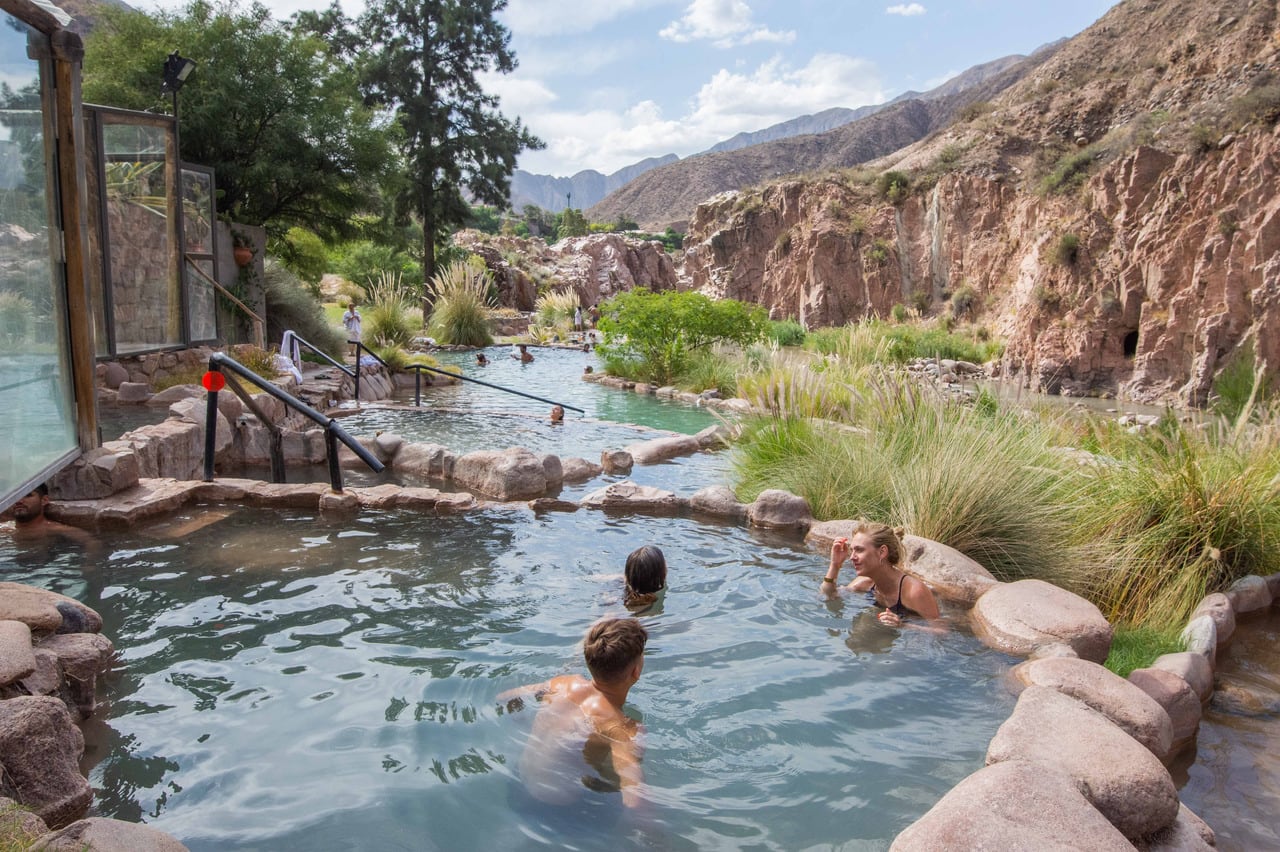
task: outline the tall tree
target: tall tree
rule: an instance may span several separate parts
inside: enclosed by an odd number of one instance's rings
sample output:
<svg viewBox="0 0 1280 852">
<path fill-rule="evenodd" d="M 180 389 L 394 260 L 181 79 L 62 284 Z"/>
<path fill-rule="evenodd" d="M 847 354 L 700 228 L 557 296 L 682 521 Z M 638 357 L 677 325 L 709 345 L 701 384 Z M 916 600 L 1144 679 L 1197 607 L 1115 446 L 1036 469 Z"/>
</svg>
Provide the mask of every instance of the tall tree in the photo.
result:
<svg viewBox="0 0 1280 852">
<path fill-rule="evenodd" d="M 517 66 L 508 31 L 494 16 L 506 7 L 506 0 L 372 0 L 359 21 L 365 51 L 363 67 L 366 95 L 370 102 L 391 108 L 404 137 L 407 182 L 399 198 L 402 212 L 415 212 L 423 222 L 424 317 L 430 310 L 425 284 L 436 275 L 436 247 L 471 215 L 464 189 L 476 202 L 507 208 L 511 177 L 520 151 L 544 146 L 516 120 L 508 120 L 498 110 L 498 97 L 484 93 L 478 77 L 484 72 L 509 73 Z"/>
<path fill-rule="evenodd" d="M 244 223 L 266 225 L 277 237 L 296 224 L 326 235 L 347 230 L 352 214 L 365 209 L 387 171 L 395 165 L 394 129 L 379 125 L 375 112 L 364 104 L 353 65 L 336 57 L 324 40 L 300 28 L 295 30 L 273 20 L 269 9 L 256 2 L 244 8 L 234 1 L 216 4 L 196 0 L 180 12 L 151 14 L 103 5 L 103 22 L 87 37 L 84 67 L 84 98 L 90 102 L 135 109 L 165 108 L 168 98 L 160 96 L 160 75 L 166 55 L 176 48 L 198 65 L 180 92 L 180 141 L 183 159 L 216 169 L 219 212 Z"/>
</svg>

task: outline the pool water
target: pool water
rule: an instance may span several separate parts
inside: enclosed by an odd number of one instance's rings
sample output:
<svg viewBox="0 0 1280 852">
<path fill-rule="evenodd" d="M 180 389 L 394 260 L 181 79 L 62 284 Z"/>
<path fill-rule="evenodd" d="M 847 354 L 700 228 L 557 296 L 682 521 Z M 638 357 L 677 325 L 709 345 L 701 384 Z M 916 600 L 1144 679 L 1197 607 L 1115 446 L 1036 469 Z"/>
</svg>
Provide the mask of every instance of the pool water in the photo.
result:
<svg viewBox="0 0 1280 852">
<path fill-rule="evenodd" d="M 588 364 L 600 369 L 596 355 L 568 349 L 531 348 L 536 361 L 524 365 L 509 357 L 509 346 L 484 349 L 491 362 L 486 368 L 475 365 L 474 352 L 441 352 L 436 355 L 443 364 L 460 366 L 464 375 L 583 409 L 585 413 L 567 410 L 563 424 L 550 423 L 550 405 L 467 382 L 422 390 L 422 406 L 413 406 L 414 389 L 401 390 L 393 405 L 372 403 L 340 414 L 339 423 L 354 437 L 390 432 L 412 442 L 441 444 L 456 454 L 520 446 L 538 453 L 551 453 L 563 458 L 579 457 L 598 463 L 602 451 L 673 434 L 694 434 L 721 421 L 707 409 L 582 381 L 582 368 Z M 609 483 L 626 479 L 688 496 L 702 486 L 729 483 L 730 463 L 725 452 L 699 453 L 648 466 L 637 466 L 627 475 L 598 477 L 582 485 L 566 485 L 556 496 L 575 498 Z M 458 491 L 456 484 L 412 481 L 393 473 L 377 476 L 357 468 L 346 474 L 347 483 L 356 486 L 392 481 L 408 485 L 423 483 Z M 290 481 L 298 481 L 297 471 L 289 471 Z"/>
<path fill-rule="evenodd" d="M 1273 609 L 1240 617 L 1228 648 L 1220 651 L 1215 681 L 1217 691 L 1207 706 L 1198 731 L 1194 749 L 1188 749 L 1171 771 L 1179 785 L 1181 800 L 1216 831 L 1217 848 L 1226 852 L 1280 848 L 1280 745 L 1280 611 Z"/>
<path fill-rule="evenodd" d="M 33 561 L 0 538 L 0 578 L 53 588 L 97 608 L 122 660 L 102 690 L 108 703 L 86 727 L 86 770 L 96 791 L 96 814 L 149 823 L 197 850 L 648 848 L 880 848 L 982 763 L 988 742 L 1013 705 L 1001 681 L 1009 663 L 959 627 L 945 634 L 884 628 L 861 596 L 825 603 L 815 593 L 825 561 L 792 537 L 688 519 L 498 510 L 442 517 L 370 512 L 338 524 L 294 512 L 203 506 L 129 533 L 101 534 L 108 556 L 86 565 L 75 552 Z M 511 713 L 495 698 L 503 690 L 583 669 L 579 639 L 592 621 L 622 613 L 620 572 L 627 553 L 644 543 L 659 543 L 670 564 L 669 590 L 642 619 L 650 633 L 644 672 L 627 707 L 647 728 L 644 768 L 651 806 L 641 815 L 621 814 L 617 794 L 588 793 L 585 813 L 528 804 L 516 771 L 536 708 Z"/>
</svg>

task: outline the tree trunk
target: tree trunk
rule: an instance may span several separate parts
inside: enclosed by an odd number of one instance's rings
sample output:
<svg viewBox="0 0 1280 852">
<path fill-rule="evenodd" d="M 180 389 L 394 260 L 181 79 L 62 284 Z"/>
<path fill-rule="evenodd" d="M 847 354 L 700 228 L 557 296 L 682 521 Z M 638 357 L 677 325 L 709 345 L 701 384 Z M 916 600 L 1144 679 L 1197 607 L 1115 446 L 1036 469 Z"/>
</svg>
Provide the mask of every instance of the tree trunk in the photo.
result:
<svg viewBox="0 0 1280 852">
<path fill-rule="evenodd" d="M 430 285 L 436 273 L 435 242 L 435 217 L 432 211 L 432 187 L 426 186 L 422 194 L 423 232 L 422 268 L 423 272 L 422 297 L 423 325 L 426 329 L 433 308 L 433 300 Z"/>
</svg>

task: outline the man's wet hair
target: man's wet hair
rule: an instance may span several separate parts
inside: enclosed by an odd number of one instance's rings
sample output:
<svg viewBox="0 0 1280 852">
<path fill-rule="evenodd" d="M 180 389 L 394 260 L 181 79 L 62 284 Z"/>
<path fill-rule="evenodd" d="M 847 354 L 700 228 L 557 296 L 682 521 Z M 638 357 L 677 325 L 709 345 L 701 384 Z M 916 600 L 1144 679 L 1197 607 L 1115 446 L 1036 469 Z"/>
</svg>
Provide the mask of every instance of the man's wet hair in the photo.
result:
<svg viewBox="0 0 1280 852">
<path fill-rule="evenodd" d="M 49 489 L 47 483 L 42 483 L 33 488 L 31 493 L 36 493 L 43 497 L 49 497 Z"/>
<path fill-rule="evenodd" d="M 589 629 L 584 640 L 584 656 L 588 669 L 595 681 L 612 682 L 620 680 L 628 670 L 643 654 L 647 639 L 647 631 L 635 618 L 610 618 L 598 622 Z"/>
</svg>

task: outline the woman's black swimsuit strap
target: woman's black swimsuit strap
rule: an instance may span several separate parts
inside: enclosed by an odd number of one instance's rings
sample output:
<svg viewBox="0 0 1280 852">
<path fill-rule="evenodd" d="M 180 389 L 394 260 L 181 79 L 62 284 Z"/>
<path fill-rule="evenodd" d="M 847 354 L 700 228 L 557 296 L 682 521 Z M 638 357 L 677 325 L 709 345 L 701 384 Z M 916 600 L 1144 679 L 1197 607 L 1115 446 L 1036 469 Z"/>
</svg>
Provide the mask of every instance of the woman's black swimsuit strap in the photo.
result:
<svg viewBox="0 0 1280 852">
<path fill-rule="evenodd" d="M 907 616 L 911 611 L 901 602 L 902 586 L 906 578 L 905 572 L 900 579 L 897 598 L 895 602 L 891 605 L 887 606 L 888 610 L 901 618 Z M 876 595 L 876 590 L 874 584 L 868 591 L 869 597 L 873 604 L 879 605 Z"/>
</svg>

